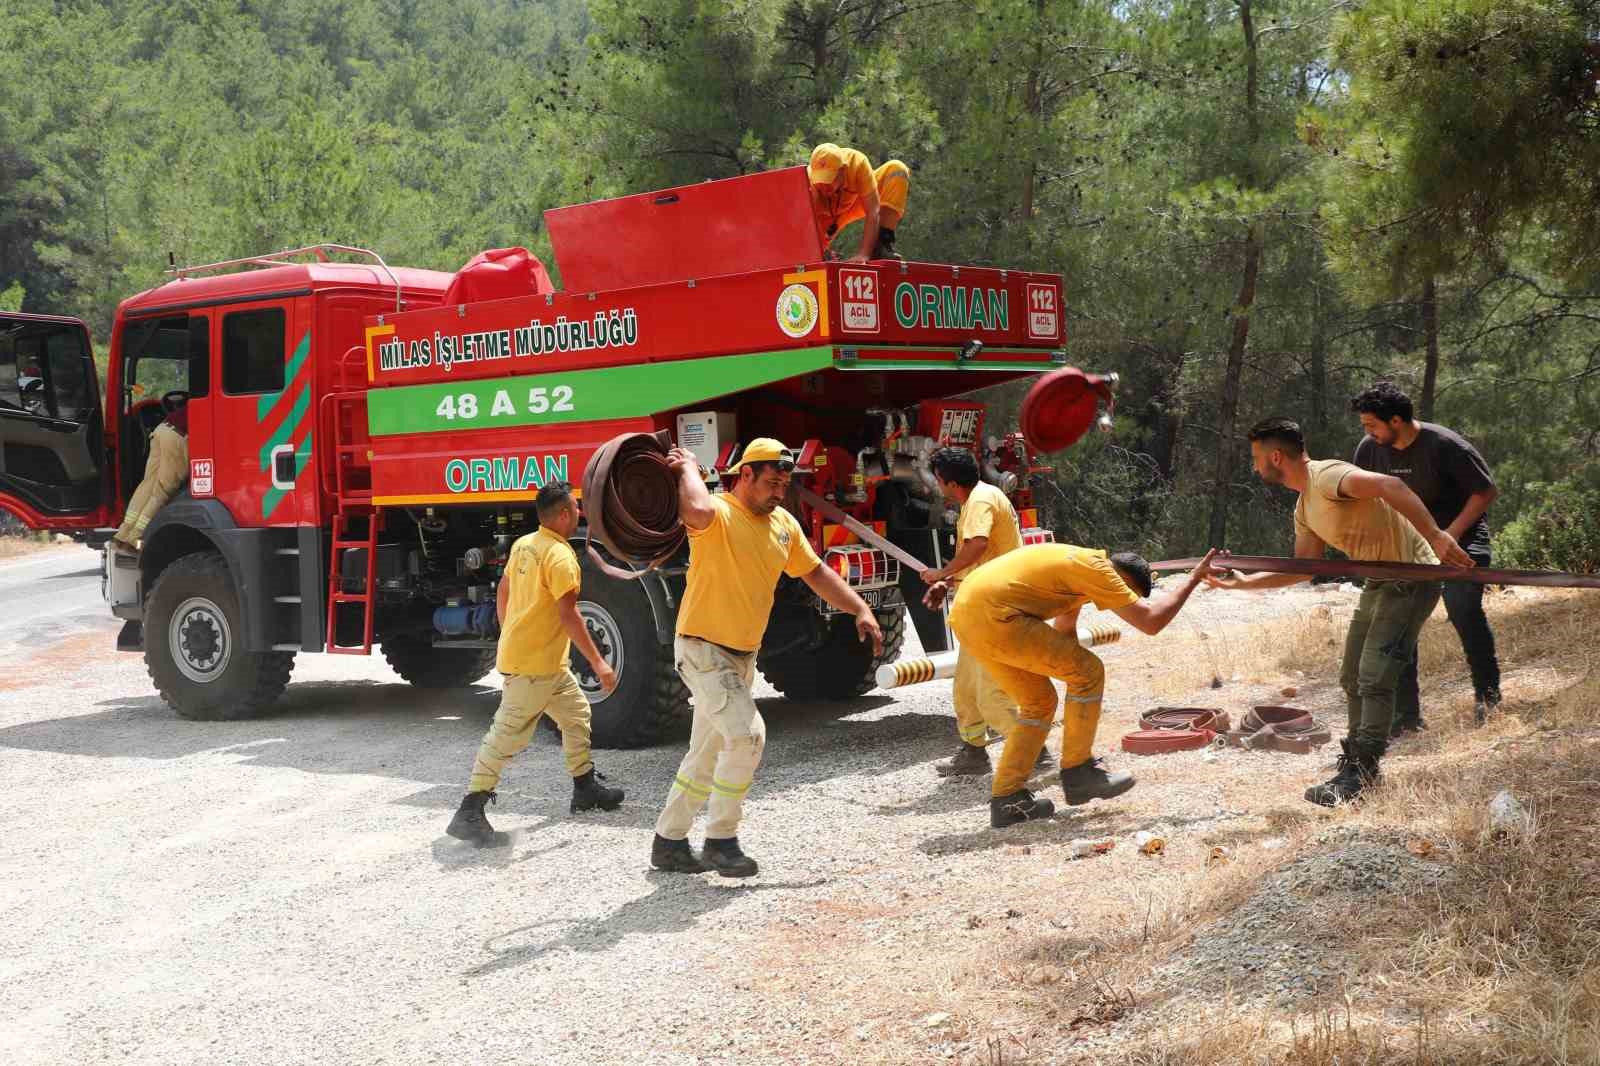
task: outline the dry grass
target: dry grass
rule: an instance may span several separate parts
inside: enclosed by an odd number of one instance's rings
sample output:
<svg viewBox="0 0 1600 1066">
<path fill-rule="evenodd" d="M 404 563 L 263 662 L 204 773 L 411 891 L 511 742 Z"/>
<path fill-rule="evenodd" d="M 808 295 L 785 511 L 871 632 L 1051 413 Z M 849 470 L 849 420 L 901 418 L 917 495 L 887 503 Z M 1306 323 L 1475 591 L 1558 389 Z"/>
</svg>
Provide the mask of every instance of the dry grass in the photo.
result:
<svg viewBox="0 0 1600 1066">
<path fill-rule="evenodd" d="M 28 533 L 20 535 L 0 535 L 0 560 L 25 556 L 56 547 L 52 538 L 47 534 Z"/>
<path fill-rule="evenodd" d="M 1347 1066 L 1351 1064 L 1600 1064 L 1600 779 L 1600 644 L 1600 595 L 1578 591 L 1520 590 L 1492 595 L 1487 602 L 1506 673 L 1504 710 L 1483 729 L 1469 729 L 1471 702 L 1459 643 L 1441 611 L 1425 633 L 1421 651 L 1424 694 L 1435 729 L 1396 752 L 1386 765 L 1387 786 L 1361 807 L 1334 815 L 1340 823 L 1409 839 L 1414 852 L 1445 866 L 1450 875 L 1415 896 L 1377 894 L 1324 910 L 1319 920 L 1349 948 L 1343 995 L 1305 1002 L 1299 1011 L 1178 1003 L 1150 981 L 1161 962 L 1182 953 L 1194 928 L 1235 908 L 1259 889 L 1264 876 L 1295 855 L 1325 818 L 1279 820 L 1269 830 L 1288 842 L 1281 850 L 1239 849 L 1238 860 L 1219 869 L 1171 868 L 1171 884 L 1126 899 L 1128 914 L 1086 913 L 1077 937 L 1040 937 L 1022 955 L 976 959 L 970 973 L 1032 1039 L 987 1039 L 985 1063 L 1123 1062 L 1152 1066 Z M 1347 611 L 1313 609 L 1233 638 L 1232 673 L 1273 681 L 1296 669 L 1323 683 L 1336 675 Z M 1509 789 L 1530 812 L 1521 830 L 1507 833 L 1490 824 L 1489 799 Z M 1083 1030 L 1120 1033 L 1120 1041 L 1082 1044 Z"/>
</svg>

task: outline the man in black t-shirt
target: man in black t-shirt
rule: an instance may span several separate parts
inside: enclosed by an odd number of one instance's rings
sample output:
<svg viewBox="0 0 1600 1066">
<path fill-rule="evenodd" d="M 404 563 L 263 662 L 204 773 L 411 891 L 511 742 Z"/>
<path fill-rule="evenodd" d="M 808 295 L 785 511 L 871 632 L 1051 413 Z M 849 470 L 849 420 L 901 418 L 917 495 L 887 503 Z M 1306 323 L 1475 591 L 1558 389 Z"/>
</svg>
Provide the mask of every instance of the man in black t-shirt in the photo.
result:
<svg viewBox="0 0 1600 1066">
<path fill-rule="evenodd" d="M 1361 468 L 1398 477 L 1424 502 L 1437 524 L 1451 533 L 1479 567 L 1491 562 L 1489 529 L 1483 514 L 1499 493 L 1486 463 L 1475 447 L 1462 436 L 1438 424 L 1415 421 L 1412 400 L 1393 383 L 1384 381 L 1371 387 L 1350 401 L 1367 435 L 1357 447 L 1352 462 Z M 1475 691 L 1475 716 L 1480 725 L 1500 698 L 1500 677 L 1494 639 L 1482 606 L 1484 585 L 1471 582 L 1446 582 L 1443 595 L 1449 619 L 1456 630 L 1467 657 Z M 1416 663 L 1414 659 L 1398 684 L 1393 736 L 1426 728 L 1421 719 Z"/>
</svg>

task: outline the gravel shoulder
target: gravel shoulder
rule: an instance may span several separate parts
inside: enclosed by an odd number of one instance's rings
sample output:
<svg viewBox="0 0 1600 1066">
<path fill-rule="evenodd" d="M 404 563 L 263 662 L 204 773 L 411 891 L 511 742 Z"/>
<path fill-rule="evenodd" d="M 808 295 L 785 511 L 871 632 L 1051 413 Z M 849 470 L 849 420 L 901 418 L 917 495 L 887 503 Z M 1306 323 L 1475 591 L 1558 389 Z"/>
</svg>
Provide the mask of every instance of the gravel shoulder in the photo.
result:
<svg viewBox="0 0 1600 1066">
<path fill-rule="evenodd" d="M 1105 650 L 1110 686 L 1099 748 L 1141 775 L 1129 796 L 1002 833 L 987 829 L 987 779 L 939 780 L 931 765 L 955 744 L 946 682 L 870 695 L 845 707 L 787 703 L 762 689 L 770 741 L 741 837 L 764 871 L 749 883 L 653 874 L 646 865 L 651 828 L 682 746 L 600 754 L 600 766 L 629 796 L 616 812 L 570 817 L 558 742 L 546 733 L 513 765 L 490 817 L 516 837 L 510 848 L 476 851 L 442 835 L 499 694 L 493 683 L 446 696 L 409 689 L 378 661 L 302 656 L 285 700 L 270 716 L 239 724 L 176 720 L 152 693 L 140 658 L 113 654 L 114 621 L 80 617 L 27 650 L 0 678 L 0 760 L 7 784 L 0 847 L 0 1059 L 13 1063 L 435 1062 L 482 1054 L 503 1062 L 747 1063 L 957 1061 L 982 1053 L 986 1031 L 1006 1021 L 1006 1001 L 983 991 L 985 966 L 1072 969 L 1073 959 L 1141 921 L 1176 920 L 1169 873 L 1224 839 L 1245 850 L 1308 818 L 1298 792 L 1320 776 L 1329 755 L 1237 754 L 1211 761 L 1198 752 L 1140 761 L 1115 751 L 1116 738 L 1154 703 L 1207 695 L 1236 713 L 1277 693 L 1282 677 L 1251 677 L 1239 663 L 1259 621 L 1348 608 L 1347 591 L 1303 588 L 1267 596 L 1201 595 L 1167 636 L 1131 636 Z M 1124 842 L 1139 829 L 1169 836 L 1169 856 L 1152 862 Z M 1124 841 L 1107 856 L 1072 862 L 1066 844 L 1083 836 Z M 0 640 L 18 649 L 29 636 L 8 626 Z M 1052 775 L 1036 786 L 1060 796 Z"/>
</svg>

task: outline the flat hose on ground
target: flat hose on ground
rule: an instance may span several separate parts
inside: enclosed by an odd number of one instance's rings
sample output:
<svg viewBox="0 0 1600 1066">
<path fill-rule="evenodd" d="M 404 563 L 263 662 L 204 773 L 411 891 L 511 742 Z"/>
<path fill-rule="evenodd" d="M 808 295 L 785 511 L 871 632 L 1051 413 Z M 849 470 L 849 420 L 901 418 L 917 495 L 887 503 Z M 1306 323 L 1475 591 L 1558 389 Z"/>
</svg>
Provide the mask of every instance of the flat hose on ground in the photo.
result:
<svg viewBox="0 0 1600 1066">
<path fill-rule="evenodd" d="M 678 477 L 666 459 L 672 443 L 666 430 L 655 434 L 637 432 L 619 435 L 604 443 L 587 464 L 583 479 L 583 501 L 590 534 L 617 557 L 652 569 L 678 554 L 688 535 L 680 517 Z M 636 579 L 640 573 L 610 566 L 590 545 L 589 554 L 605 572 L 620 579 Z"/>
</svg>

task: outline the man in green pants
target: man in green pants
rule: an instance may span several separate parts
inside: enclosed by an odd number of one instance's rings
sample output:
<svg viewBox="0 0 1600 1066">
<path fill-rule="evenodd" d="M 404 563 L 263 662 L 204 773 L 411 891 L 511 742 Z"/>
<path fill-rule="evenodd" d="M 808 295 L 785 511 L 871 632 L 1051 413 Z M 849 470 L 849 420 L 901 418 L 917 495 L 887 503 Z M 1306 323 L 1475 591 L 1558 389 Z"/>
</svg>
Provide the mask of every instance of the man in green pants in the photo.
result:
<svg viewBox="0 0 1600 1066">
<path fill-rule="evenodd" d="M 1300 495 L 1294 514 L 1296 558 L 1321 559 L 1330 544 L 1354 560 L 1473 566 L 1473 562 L 1449 532 L 1440 529 L 1419 497 L 1398 478 L 1366 471 L 1340 460 L 1313 460 L 1307 455 L 1300 426 L 1287 418 L 1269 418 L 1249 430 L 1254 469 L 1264 482 L 1286 486 Z M 1306 800 L 1325 806 L 1351 801 L 1379 779 L 1379 762 L 1387 746 L 1400 676 L 1412 660 L 1420 631 L 1440 598 L 1439 582 L 1368 580 L 1347 633 L 1341 676 L 1348 706 L 1348 730 L 1334 779 L 1306 790 Z M 1218 588 L 1261 589 L 1286 586 L 1309 580 L 1308 575 L 1260 573 L 1247 576 L 1207 577 L 1208 584 Z M 1226 567 L 1226 557 L 1217 558 L 1217 567 Z"/>
</svg>

